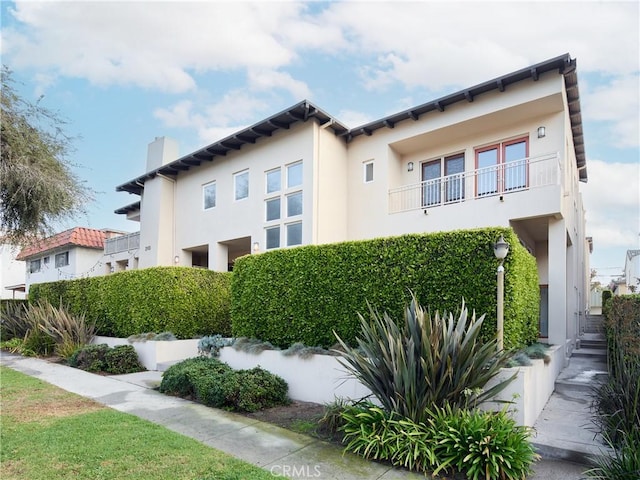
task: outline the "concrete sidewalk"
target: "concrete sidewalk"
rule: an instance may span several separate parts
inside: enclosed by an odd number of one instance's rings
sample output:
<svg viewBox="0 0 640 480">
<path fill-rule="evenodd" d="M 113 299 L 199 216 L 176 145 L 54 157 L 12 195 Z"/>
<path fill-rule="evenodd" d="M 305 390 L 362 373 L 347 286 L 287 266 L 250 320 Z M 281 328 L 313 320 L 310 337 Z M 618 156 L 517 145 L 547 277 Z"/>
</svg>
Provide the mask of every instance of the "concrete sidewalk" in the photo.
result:
<svg viewBox="0 0 640 480">
<path fill-rule="evenodd" d="M 34 358 L 27 358 L 2 352 L 0 358 L 1 364 L 123 412 L 129 413 L 153 422 L 272 472 L 275 477 L 290 476 L 296 478 L 309 477 L 340 480 L 373 479 L 387 480 L 398 479 L 424 479 L 424 475 L 366 460 L 358 456 L 346 453 L 338 446 L 286 430 L 276 426 L 178 398 L 167 396 L 153 390 L 161 380 L 161 372 L 152 371 L 108 377 L 96 375 L 80 370 Z M 584 478 L 583 472 L 587 467 L 564 461 L 542 460 L 534 464 L 535 474 L 528 478 L 535 480 L 576 480 Z"/>
</svg>

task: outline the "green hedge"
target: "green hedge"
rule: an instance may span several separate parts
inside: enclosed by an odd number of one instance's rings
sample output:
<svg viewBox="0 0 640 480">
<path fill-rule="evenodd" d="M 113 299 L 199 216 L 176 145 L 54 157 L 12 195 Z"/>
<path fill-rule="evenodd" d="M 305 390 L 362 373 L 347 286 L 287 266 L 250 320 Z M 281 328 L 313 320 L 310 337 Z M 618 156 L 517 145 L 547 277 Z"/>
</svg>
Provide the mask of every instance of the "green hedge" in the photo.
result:
<svg viewBox="0 0 640 480">
<path fill-rule="evenodd" d="M 498 263 L 494 256 L 492 245 L 502 233 L 512 247 L 505 263 L 505 347 L 518 347 L 536 341 L 538 334 L 539 291 L 536 261 L 520 244 L 512 229 L 498 227 L 473 230 L 408 235 L 370 240 L 278 250 L 241 258 L 236 261 L 232 283 L 231 311 L 233 334 L 237 336 L 254 337 L 284 347 L 297 342 L 328 347 L 335 343 L 334 330 L 346 341 L 353 342 L 359 331 L 357 313 L 368 314 L 367 303 L 400 319 L 404 306 L 410 302 L 409 290 L 414 291 L 420 303 L 434 311 L 455 311 L 459 309 L 463 296 L 469 309 L 488 316 L 482 329 L 485 339 L 496 332 L 496 271 Z"/>
<path fill-rule="evenodd" d="M 56 306 L 62 301 L 72 313 L 85 315 L 88 320 L 97 320 L 99 334 L 126 337 L 139 333 L 171 331 L 179 338 L 190 338 L 218 333 L 224 336 L 231 334 L 229 309 L 230 299 L 231 274 L 187 267 L 156 267 L 122 272 L 113 275 L 32 285 L 28 300 L 33 301 L 45 299 Z"/>
</svg>

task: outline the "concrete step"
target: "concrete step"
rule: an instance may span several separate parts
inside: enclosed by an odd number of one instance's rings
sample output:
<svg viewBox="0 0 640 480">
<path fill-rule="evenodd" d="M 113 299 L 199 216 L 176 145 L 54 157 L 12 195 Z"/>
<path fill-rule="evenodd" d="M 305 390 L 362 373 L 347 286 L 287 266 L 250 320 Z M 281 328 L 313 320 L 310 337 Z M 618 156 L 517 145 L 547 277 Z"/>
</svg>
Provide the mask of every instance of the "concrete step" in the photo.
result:
<svg viewBox="0 0 640 480">
<path fill-rule="evenodd" d="M 579 348 L 572 351 L 572 357 L 591 357 L 600 358 L 600 357 L 606 361 L 607 352 L 606 349 L 596 348 Z"/>
<path fill-rule="evenodd" d="M 580 340 L 580 347 L 578 348 L 587 348 L 606 349 L 607 345 L 606 341 L 598 340 Z"/>
</svg>

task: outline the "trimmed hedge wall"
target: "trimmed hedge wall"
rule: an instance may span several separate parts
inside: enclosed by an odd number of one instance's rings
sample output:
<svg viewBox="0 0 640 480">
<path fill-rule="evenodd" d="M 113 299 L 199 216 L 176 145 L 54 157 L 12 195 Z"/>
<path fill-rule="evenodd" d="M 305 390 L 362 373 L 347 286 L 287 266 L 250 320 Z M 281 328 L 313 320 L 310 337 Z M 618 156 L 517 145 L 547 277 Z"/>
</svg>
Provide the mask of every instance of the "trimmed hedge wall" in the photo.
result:
<svg viewBox="0 0 640 480">
<path fill-rule="evenodd" d="M 496 331 L 496 271 L 498 263 L 494 255 L 492 245 L 502 233 L 511 247 L 505 262 L 505 348 L 521 347 L 538 339 L 539 291 L 536 261 L 520 244 L 512 229 L 499 227 L 471 230 L 409 235 L 335 244 L 298 247 L 242 257 L 235 262 L 232 284 L 231 316 L 234 336 L 256 337 L 284 348 L 296 342 L 327 347 L 335 344 L 334 329 L 345 341 L 352 342 L 359 333 L 358 312 L 368 316 L 368 302 L 381 312 L 385 311 L 399 319 L 410 298 L 409 290 L 414 291 L 420 303 L 434 311 L 458 311 L 463 297 L 469 309 L 488 316 L 483 326 L 483 337 L 488 338 Z"/>
<path fill-rule="evenodd" d="M 231 274 L 187 267 L 154 267 L 145 269 L 121 272 L 106 276 L 37 284 L 30 287 L 29 298 L 31 302 L 44 299 L 56 306 L 62 301 L 72 313 L 85 314 L 87 319 L 98 321 L 98 334 L 121 337 L 147 332 L 172 331 L 176 337 L 181 339 L 213 334 L 230 335 L 230 298 Z"/>
</svg>

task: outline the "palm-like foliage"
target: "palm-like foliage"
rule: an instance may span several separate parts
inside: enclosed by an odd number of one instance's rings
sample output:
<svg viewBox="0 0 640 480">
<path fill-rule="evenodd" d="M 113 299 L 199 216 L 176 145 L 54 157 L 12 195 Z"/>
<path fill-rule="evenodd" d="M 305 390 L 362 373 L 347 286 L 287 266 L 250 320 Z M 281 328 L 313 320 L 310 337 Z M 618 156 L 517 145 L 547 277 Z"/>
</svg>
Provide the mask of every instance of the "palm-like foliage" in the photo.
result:
<svg viewBox="0 0 640 480">
<path fill-rule="evenodd" d="M 371 307 L 369 321 L 360 315 L 361 335 L 357 340 L 358 348 L 351 348 L 336 335 L 344 351 L 340 353 L 340 363 L 352 374 L 371 390 L 387 411 L 397 413 L 416 422 L 424 421 L 428 416 L 428 409 L 435 405 L 439 407 L 474 405 L 491 399 L 511 382 L 515 376 L 498 383 L 486 391 L 482 390 L 490 379 L 497 375 L 509 358 L 504 352 L 497 353 L 497 340 L 482 343 L 478 337 L 485 316 L 475 319 L 475 311 L 470 319 L 464 301 L 456 322 L 451 313 L 440 316 L 437 311 L 433 317 L 418 304 L 414 295 L 406 308 L 403 323 L 397 323 L 388 314 L 380 315 Z"/>
<path fill-rule="evenodd" d="M 91 342 L 95 334 L 96 327 L 94 322 L 86 321 L 84 315 L 72 315 L 61 305 L 59 309 L 46 302 L 35 304 L 30 306 L 26 314 L 27 319 L 34 329 L 38 329 L 53 339 L 56 343 L 55 350 L 57 354 L 64 358 L 68 358 L 79 348 Z"/>
</svg>

